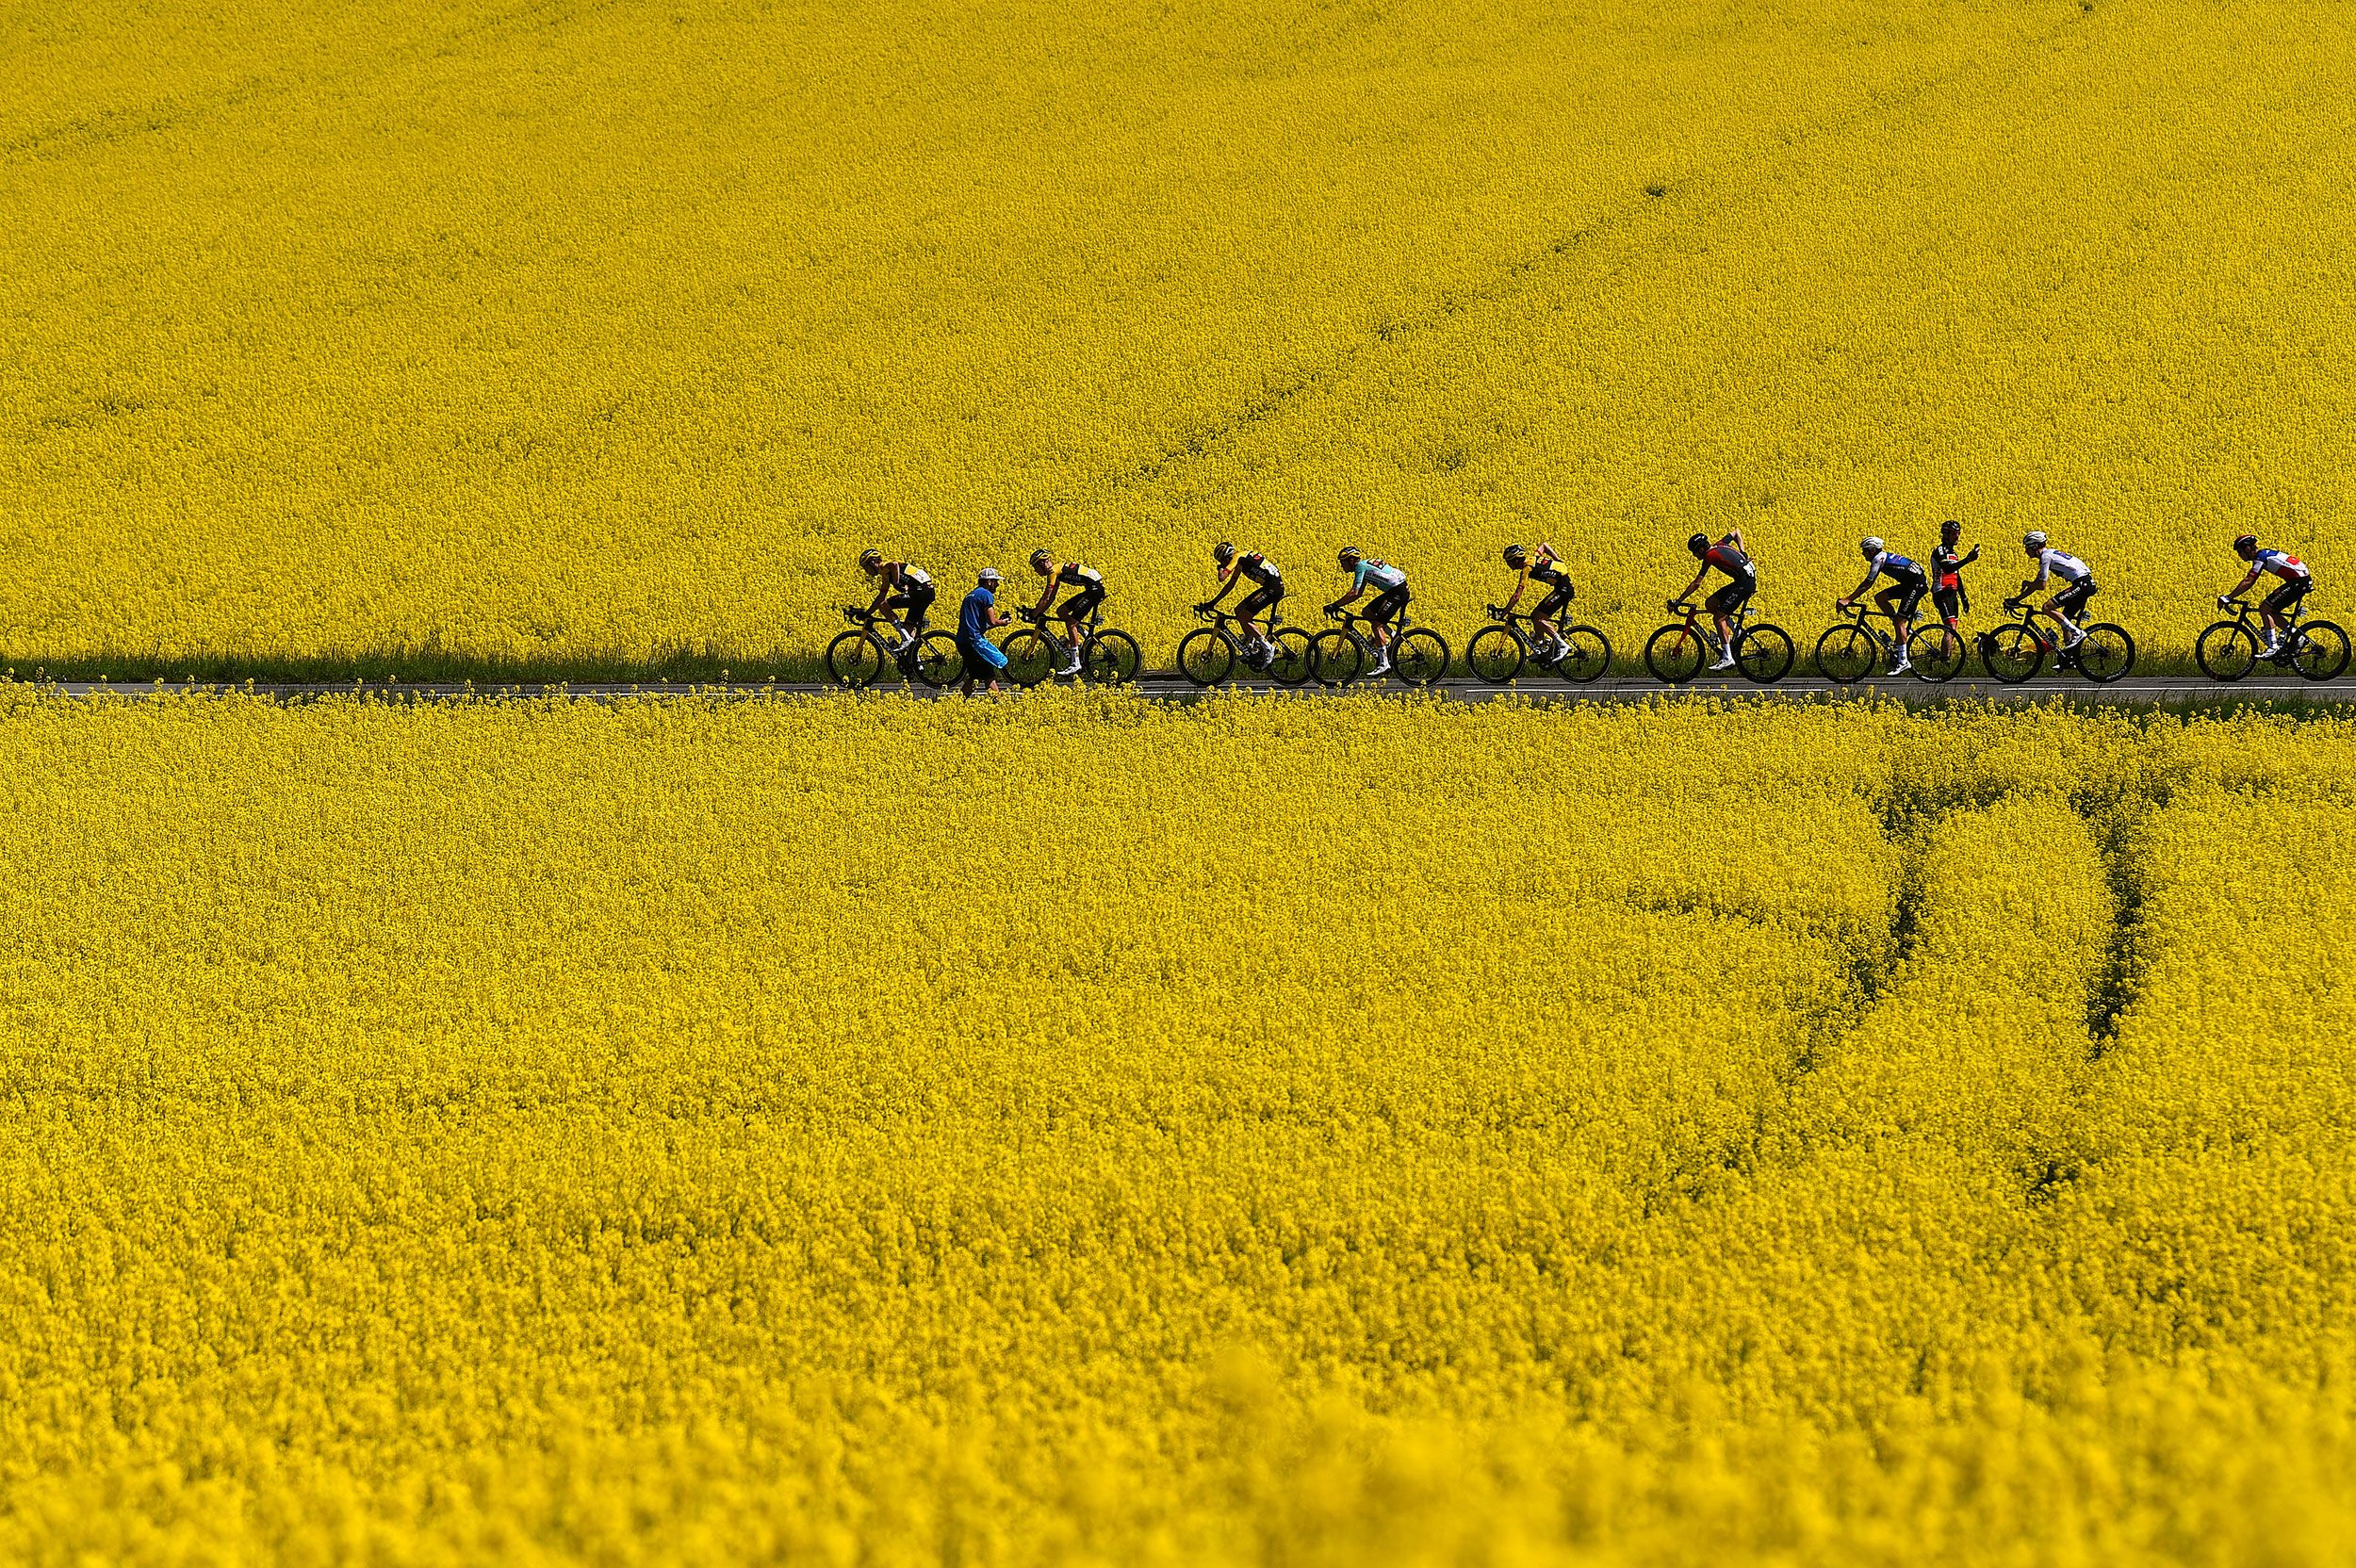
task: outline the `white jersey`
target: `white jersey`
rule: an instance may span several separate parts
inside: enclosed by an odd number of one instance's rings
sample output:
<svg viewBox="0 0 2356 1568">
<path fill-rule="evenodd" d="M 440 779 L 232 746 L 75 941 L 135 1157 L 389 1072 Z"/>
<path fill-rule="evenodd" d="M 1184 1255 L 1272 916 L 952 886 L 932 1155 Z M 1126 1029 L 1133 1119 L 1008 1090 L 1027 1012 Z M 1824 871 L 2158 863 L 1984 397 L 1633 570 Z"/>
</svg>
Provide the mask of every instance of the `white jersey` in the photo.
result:
<svg viewBox="0 0 2356 1568">
<path fill-rule="evenodd" d="M 2058 577 L 2068 583 L 2076 584 L 2090 576 L 2090 570 L 2082 560 L 2048 547 L 2039 553 L 2039 581 L 2044 580 L 2047 576 Z"/>
<path fill-rule="evenodd" d="M 2255 570 L 2275 575 L 2286 582 L 2305 581 L 2311 574 L 2299 559 L 2281 550 L 2262 547 L 2256 551 L 2252 564 Z"/>
</svg>

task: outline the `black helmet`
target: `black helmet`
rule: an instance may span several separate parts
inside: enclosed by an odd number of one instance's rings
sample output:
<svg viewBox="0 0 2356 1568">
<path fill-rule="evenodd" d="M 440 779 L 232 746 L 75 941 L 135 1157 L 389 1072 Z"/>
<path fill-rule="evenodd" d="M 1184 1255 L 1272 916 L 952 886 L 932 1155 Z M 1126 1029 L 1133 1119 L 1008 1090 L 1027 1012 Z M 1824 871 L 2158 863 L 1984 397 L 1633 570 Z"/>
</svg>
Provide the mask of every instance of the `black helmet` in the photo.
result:
<svg viewBox="0 0 2356 1568">
<path fill-rule="evenodd" d="M 1215 545 L 1212 552 L 1215 560 L 1219 565 L 1225 565 L 1234 560 L 1236 551 L 1233 542 L 1221 541 Z"/>
<path fill-rule="evenodd" d="M 1698 557 L 1704 554 L 1709 549 L 1710 542 L 1708 536 L 1700 531 L 1689 536 L 1687 543 L 1689 552 Z"/>
<path fill-rule="evenodd" d="M 1042 547 L 1034 551 L 1030 558 L 1030 564 L 1033 570 L 1038 573 L 1044 574 L 1052 564 L 1052 557 L 1046 548 Z"/>
<path fill-rule="evenodd" d="M 2255 535 L 2246 533 L 2235 538 L 2233 547 L 2236 553 L 2246 560 L 2255 555 L 2259 542 Z"/>
<path fill-rule="evenodd" d="M 1349 546 L 1341 548 L 1337 558 L 1340 564 L 1347 569 L 1355 567 L 1363 558 L 1361 550 L 1356 546 Z"/>
<path fill-rule="evenodd" d="M 867 548 L 859 555 L 859 564 L 862 570 L 872 574 L 879 570 L 883 563 L 882 553 L 875 548 Z"/>
<path fill-rule="evenodd" d="M 1510 567 L 1519 569 L 1526 564 L 1528 557 L 1523 546 L 1517 543 L 1507 545 L 1502 553 L 1503 562 Z"/>
<path fill-rule="evenodd" d="M 1942 524 L 1940 533 L 1941 542 L 1952 545 L 1959 541 L 1961 530 L 1960 521 L 1950 519 Z"/>
</svg>

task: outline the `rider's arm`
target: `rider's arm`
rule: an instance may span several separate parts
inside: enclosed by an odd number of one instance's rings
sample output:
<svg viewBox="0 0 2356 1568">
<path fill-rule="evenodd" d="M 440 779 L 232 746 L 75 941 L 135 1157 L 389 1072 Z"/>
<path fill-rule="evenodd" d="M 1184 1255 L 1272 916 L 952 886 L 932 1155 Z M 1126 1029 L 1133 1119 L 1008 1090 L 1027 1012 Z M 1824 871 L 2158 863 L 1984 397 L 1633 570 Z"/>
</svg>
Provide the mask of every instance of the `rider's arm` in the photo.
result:
<svg viewBox="0 0 2356 1568">
<path fill-rule="evenodd" d="M 1206 607 L 1215 607 L 1222 601 L 1233 588 L 1240 574 L 1237 565 L 1232 564 L 1226 567 L 1218 569 L 1219 583 L 1217 593 L 1204 602 Z"/>
<path fill-rule="evenodd" d="M 1689 600 L 1703 584 L 1710 568 L 1706 561 L 1701 568 L 1684 590 L 1674 596 L 1678 601 Z"/>
<path fill-rule="evenodd" d="M 1742 533 L 1739 526 L 1729 530 L 1726 538 L 1731 541 L 1737 550 L 1747 556 L 1749 552 Z"/>
<path fill-rule="evenodd" d="M 2263 575 L 2263 568 L 2253 564 L 2245 576 L 2227 596 L 2236 597 L 2247 592 Z"/>
<path fill-rule="evenodd" d="M 869 608 L 869 615 L 882 614 L 886 604 L 893 591 L 893 584 L 891 573 L 888 568 L 877 573 L 878 587 Z"/>
<path fill-rule="evenodd" d="M 1518 604 L 1526 588 L 1530 574 L 1530 568 L 1525 566 L 1518 576 L 1515 587 L 1503 608 L 1509 612 L 1513 611 Z"/>
<path fill-rule="evenodd" d="M 1875 580 L 1880 574 L 1880 564 L 1876 561 L 1857 588 L 1849 595 L 1837 601 L 1842 608 L 1848 607 L 1856 600 L 1862 597 L 1871 588 Z"/>
<path fill-rule="evenodd" d="M 1980 552 L 1980 547 L 1975 543 L 1968 553 L 1955 562 L 1955 568 L 1959 570 L 1963 566 L 1970 565 L 1978 559 Z"/>
<path fill-rule="evenodd" d="M 1051 563 L 1051 570 L 1048 575 L 1046 585 L 1034 611 L 1043 620 L 1060 587 L 1060 564 Z"/>
<path fill-rule="evenodd" d="M 1346 596 L 1333 602 L 1333 608 L 1339 609 L 1354 602 L 1361 596 L 1366 580 L 1367 567 L 1363 561 L 1353 574 L 1351 585 Z"/>
</svg>

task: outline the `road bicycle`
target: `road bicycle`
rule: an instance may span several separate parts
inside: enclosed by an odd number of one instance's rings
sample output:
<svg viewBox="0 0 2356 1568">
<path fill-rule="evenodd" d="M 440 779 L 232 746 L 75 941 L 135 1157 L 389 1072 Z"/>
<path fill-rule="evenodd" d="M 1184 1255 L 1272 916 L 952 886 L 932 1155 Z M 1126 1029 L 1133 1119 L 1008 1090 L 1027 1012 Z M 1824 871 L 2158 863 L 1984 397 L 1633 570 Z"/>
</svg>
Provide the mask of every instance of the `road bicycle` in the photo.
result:
<svg viewBox="0 0 2356 1568">
<path fill-rule="evenodd" d="M 2346 670 L 2351 654 L 2348 635 L 2340 626 L 2327 620 L 2302 620 L 2303 603 L 2292 606 L 2285 617 L 2280 649 L 2271 655 L 2263 654 L 2263 637 L 2250 623 L 2257 607 L 2239 596 L 2227 596 L 2223 601 L 2236 608 L 2235 620 L 2215 622 L 2201 632 L 2195 645 L 2199 667 L 2214 681 L 2234 682 L 2249 675 L 2261 657 L 2309 680 L 2323 681 L 2335 678 Z"/>
<path fill-rule="evenodd" d="M 1334 688 L 1357 679 L 1375 661 L 1372 622 L 1359 612 L 1328 606 L 1326 613 L 1338 624 L 1319 633 L 1312 640 L 1311 671 L 1318 684 Z M 1404 606 L 1391 626 L 1391 667 L 1388 672 L 1410 685 L 1427 685 L 1445 676 L 1451 654 L 1444 638 L 1434 630 L 1411 625 L 1412 618 Z"/>
<path fill-rule="evenodd" d="M 2050 654 L 2057 670 L 2074 670 L 2092 682 L 2108 685 L 2131 674 L 2135 661 L 2135 644 L 2125 629 L 2112 623 L 2093 623 L 2083 628 L 2084 637 L 2075 645 L 2065 646 L 2061 624 L 2051 610 L 2029 604 L 2023 596 L 2004 600 L 2005 610 L 2019 612 L 2021 618 L 1980 635 L 1981 659 L 1991 678 L 2007 684 L 2022 684 L 2037 676 Z"/>
<path fill-rule="evenodd" d="M 1065 672 L 1067 642 L 1048 626 L 1037 609 L 1020 608 L 1015 614 L 1031 625 L 1012 630 L 999 646 L 1008 662 L 1004 675 L 1026 690 Z M 1124 684 L 1134 680 L 1142 662 L 1137 643 L 1124 631 L 1101 628 L 1101 611 L 1091 611 L 1083 623 L 1078 669 L 1072 672 L 1092 684 L 1108 685 Z"/>
<path fill-rule="evenodd" d="M 1580 683 L 1595 680 L 1609 669 L 1612 649 L 1602 630 L 1583 624 L 1559 627 L 1557 646 L 1546 649 L 1545 636 L 1533 626 L 1535 616 L 1530 612 L 1510 612 L 1500 605 L 1486 607 L 1495 624 L 1476 630 L 1466 645 L 1467 665 L 1477 678 L 1492 685 L 1504 685 L 1517 678 L 1528 664 L 1534 663 L 1540 672 Z"/>
<path fill-rule="evenodd" d="M 1817 668 L 1824 678 L 1838 684 L 1850 685 L 1895 662 L 1899 645 L 1894 633 L 1885 633 L 1867 617 L 1873 612 L 1861 599 L 1849 606 L 1849 616 L 1822 634 L 1813 652 Z M 1961 635 L 1941 620 L 1909 629 L 1906 641 L 1912 675 L 1924 681 L 1944 682 L 1958 673 L 1967 659 Z"/>
<path fill-rule="evenodd" d="M 1677 684 L 1692 680 L 1721 652 L 1721 644 L 1699 621 L 1697 608 L 1688 600 L 1671 599 L 1667 609 L 1683 618 L 1657 629 L 1646 642 L 1644 659 L 1648 671 L 1662 683 Z M 1753 683 L 1769 684 L 1781 679 L 1792 669 L 1796 648 L 1788 634 L 1773 624 L 1745 625 L 1753 607 L 1747 602 L 1732 616 L 1733 668 Z"/>
<path fill-rule="evenodd" d="M 845 606 L 843 613 L 856 628 L 836 635 L 826 649 L 826 665 L 830 682 L 847 689 L 862 689 L 874 683 L 887 667 L 896 668 L 903 678 L 937 690 L 961 679 L 963 658 L 955 637 L 944 630 L 931 630 L 910 639 L 882 614 L 862 608 Z"/>
<path fill-rule="evenodd" d="M 1270 614 L 1271 631 L 1266 642 L 1245 629 L 1239 617 L 1225 610 L 1198 610 L 1197 614 L 1208 624 L 1188 633 L 1178 645 L 1177 662 L 1181 673 L 1197 687 L 1210 687 L 1228 679 L 1239 662 L 1249 673 L 1264 674 L 1282 686 L 1299 686 L 1311 675 L 1313 639 L 1304 629 L 1283 626 L 1281 613 Z"/>
</svg>

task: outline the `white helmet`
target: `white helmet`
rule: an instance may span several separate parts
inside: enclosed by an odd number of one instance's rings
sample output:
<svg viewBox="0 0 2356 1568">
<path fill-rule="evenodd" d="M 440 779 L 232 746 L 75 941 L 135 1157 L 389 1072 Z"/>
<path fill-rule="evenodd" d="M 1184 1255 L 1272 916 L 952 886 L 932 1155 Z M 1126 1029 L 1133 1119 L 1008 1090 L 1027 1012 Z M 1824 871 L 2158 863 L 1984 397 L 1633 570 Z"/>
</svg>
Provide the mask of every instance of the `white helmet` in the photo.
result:
<svg viewBox="0 0 2356 1568">
<path fill-rule="evenodd" d="M 2025 550 L 2039 551 L 2047 547 L 2047 536 L 2042 531 L 2033 531 L 2024 534 L 2022 542 Z"/>
<path fill-rule="evenodd" d="M 1861 553 L 1869 559 L 1882 555 L 1885 550 L 1885 543 L 1879 536 L 1867 536 L 1860 541 Z"/>
</svg>

